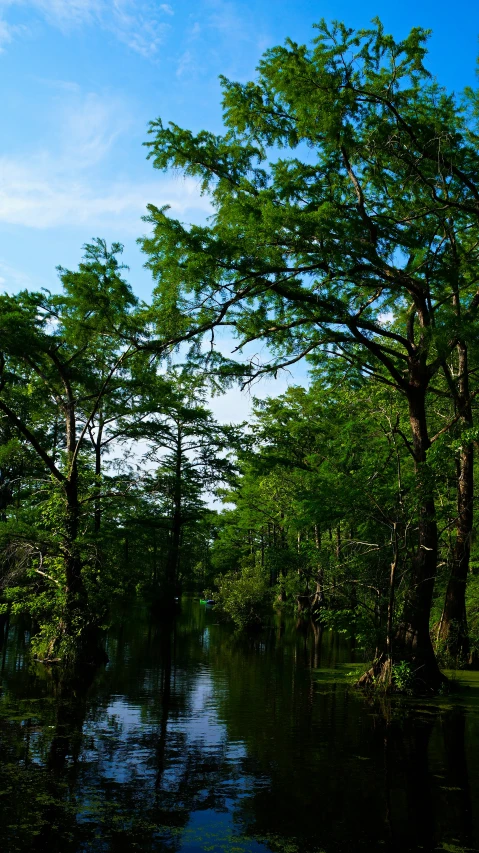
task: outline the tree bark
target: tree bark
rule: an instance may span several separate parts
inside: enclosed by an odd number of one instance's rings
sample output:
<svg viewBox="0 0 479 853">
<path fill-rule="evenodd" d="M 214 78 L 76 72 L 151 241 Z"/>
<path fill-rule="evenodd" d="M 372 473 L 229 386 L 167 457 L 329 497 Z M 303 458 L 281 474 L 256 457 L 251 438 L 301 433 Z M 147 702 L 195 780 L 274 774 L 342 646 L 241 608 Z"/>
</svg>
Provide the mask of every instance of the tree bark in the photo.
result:
<svg viewBox="0 0 479 853">
<path fill-rule="evenodd" d="M 474 450 L 472 442 L 465 442 L 459 451 L 457 462 L 457 515 L 456 540 L 452 556 L 452 562 L 438 634 L 438 639 L 444 645 L 447 655 L 456 661 L 460 659 L 467 660 L 470 648 L 467 624 L 466 605 L 466 589 L 469 566 L 473 520 L 474 484 Z M 456 404 L 461 414 L 461 423 L 464 429 L 472 428 L 473 423 L 472 410 L 469 389 L 467 347 L 461 342 L 457 347 L 459 377 Z"/>
<path fill-rule="evenodd" d="M 318 562 L 316 578 L 316 587 L 311 604 L 312 611 L 319 610 L 324 605 L 325 601 L 323 586 L 323 570 L 319 554 L 321 550 L 321 533 L 317 524 L 314 524 L 314 535 L 315 547 L 318 553 Z"/>
<path fill-rule="evenodd" d="M 95 498 L 94 521 L 94 530 L 96 535 L 100 534 L 101 524 L 101 500 L 100 496 L 101 482 L 101 471 L 102 467 L 101 462 L 102 441 L 103 429 L 104 424 L 100 414 L 100 419 L 98 427 L 98 431 L 96 441 L 94 446 L 95 450 L 95 474 L 97 494 Z"/>
<path fill-rule="evenodd" d="M 376 683 L 389 687 L 391 683 L 394 663 L 405 661 L 410 665 L 417 691 L 437 690 L 446 679 L 440 671 L 431 640 L 429 623 L 437 565 L 438 537 L 432 477 L 427 461 L 427 452 L 430 446 L 425 405 L 428 380 L 418 365 L 412 365 L 407 394 L 412 441 L 411 449 L 415 458 L 418 526 L 417 550 L 414 556 L 401 618 L 393 637 L 392 620 L 396 566 L 396 555 L 391 566 L 390 587 L 390 598 L 388 612 L 388 640 L 385 652 L 376 657 L 371 669 L 362 676 L 357 683 L 357 687 L 366 687 Z"/>
<path fill-rule="evenodd" d="M 390 577 L 388 603 L 387 618 L 386 649 L 388 658 L 392 661 L 393 657 L 393 627 L 394 605 L 396 577 L 399 557 L 397 527 L 397 523 L 393 522 L 392 539 L 393 557 L 390 569 Z"/>
<path fill-rule="evenodd" d="M 173 508 L 169 547 L 168 551 L 165 593 L 166 604 L 172 603 L 177 592 L 180 554 L 181 534 L 183 521 L 182 516 L 182 439 L 181 428 L 178 424 L 176 455 L 175 474 L 173 492 Z"/>
<path fill-rule="evenodd" d="M 78 546 L 79 513 L 78 476 L 78 467 L 76 458 L 74 454 L 76 445 L 76 422 L 74 404 L 72 403 L 66 407 L 66 433 L 67 469 L 64 490 L 66 502 L 65 533 L 64 553 L 66 584 L 66 610 L 65 629 L 67 634 L 73 634 L 75 616 L 80 611 L 84 611 L 86 607 L 86 592 L 82 578 L 82 564 Z"/>
<path fill-rule="evenodd" d="M 394 640 L 394 657 L 396 661 L 404 660 L 411 664 L 417 683 L 436 690 L 444 680 L 437 663 L 430 636 L 429 623 L 437 564 L 438 538 L 433 487 L 430 470 L 427 461 L 427 454 L 430 444 L 427 427 L 425 402 L 427 383 L 423 381 L 409 386 L 408 393 L 409 413 L 416 469 L 416 490 L 418 510 L 418 538 L 417 549 L 413 559 L 411 575 L 400 624 L 398 626 Z"/>
</svg>

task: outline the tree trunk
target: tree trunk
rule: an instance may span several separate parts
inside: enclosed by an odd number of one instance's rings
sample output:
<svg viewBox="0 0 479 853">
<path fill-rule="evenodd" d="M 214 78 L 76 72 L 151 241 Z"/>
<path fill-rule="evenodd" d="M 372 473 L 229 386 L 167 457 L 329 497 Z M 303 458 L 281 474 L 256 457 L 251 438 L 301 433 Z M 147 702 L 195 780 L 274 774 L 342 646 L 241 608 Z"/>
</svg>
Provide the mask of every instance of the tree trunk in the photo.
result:
<svg viewBox="0 0 479 853">
<path fill-rule="evenodd" d="M 320 609 L 324 605 L 325 601 L 323 587 L 324 580 L 323 573 L 323 569 L 320 560 L 319 553 L 321 549 L 321 534 L 318 525 L 314 524 L 314 538 L 316 550 L 318 551 L 318 564 L 316 578 L 316 587 L 311 604 L 311 608 L 313 612 Z"/>
<path fill-rule="evenodd" d="M 399 554 L 397 528 L 397 523 L 394 521 L 391 540 L 392 540 L 393 558 L 391 564 L 388 602 L 387 619 L 386 646 L 387 656 L 391 661 L 393 658 L 393 625 L 394 607 L 395 589 L 396 575 L 398 566 Z"/>
<path fill-rule="evenodd" d="M 466 660 L 469 654 L 470 647 L 468 634 L 465 597 L 470 555 L 470 543 L 472 527 L 473 479 L 473 447 L 468 445 L 460 451 L 460 456 L 458 460 L 458 481 L 457 485 L 458 509 L 457 535 L 452 557 L 451 572 L 447 586 L 444 607 L 441 619 L 438 639 L 444 643 L 448 655 L 455 660 L 461 659 Z"/>
<path fill-rule="evenodd" d="M 78 467 L 75 455 L 76 439 L 76 422 L 74 404 L 70 403 L 66 411 L 66 436 L 67 466 L 66 479 L 64 485 L 66 502 L 65 545 L 65 561 L 67 596 L 67 606 L 83 594 L 84 590 L 81 575 L 81 562 L 78 549 L 79 506 L 78 493 Z"/>
<path fill-rule="evenodd" d="M 460 449 L 457 461 L 457 517 L 456 540 L 453 551 L 450 577 L 446 591 L 445 601 L 438 634 L 438 638 L 445 647 L 447 655 L 456 661 L 460 659 L 467 660 L 470 649 L 467 625 L 466 606 L 466 586 L 468 576 L 473 520 L 474 482 L 474 450 L 472 442 L 468 442 Z M 458 365 L 459 373 L 458 392 L 456 403 L 461 415 L 461 423 L 464 429 L 472 428 L 473 420 L 469 390 L 467 349 L 464 344 L 458 344 Z"/>
<path fill-rule="evenodd" d="M 173 493 L 173 510 L 167 564 L 166 580 L 164 594 L 165 599 L 167 604 L 173 603 L 175 595 L 177 594 L 181 536 L 182 522 L 182 438 L 180 425 L 178 428 L 176 458 L 175 477 Z"/>
<path fill-rule="evenodd" d="M 66 427 L 67 475 L 64 484 L 64 489 L 66 504 L 64 553 L 66 588 L 66 603 L 63 630 L 67 636 L 76 636 L 78 640 L 78 652 L 80 656 L 83 646 L 90 648 L 91 644 L 89 629 L 85 627 L 87 620 L 87 596 L 82 577 L 82 562 L 78 544 L 79 516 L 80 511 L 78 489 L 78 467 L 75 455 L 76 437 L 76 422 L 74 406 L 72 402 L 66 409 Z"/>
<path fill-rule="evenodd" d="M 429 623 L 437 564 L 438 539 L 433 487 L 430 470 L 427 463 L 427 451 L 430 445 L 426 420 L 425 397 L 427 384 L 419 384 L 409 386 L 408 400 L 410 420 L 416 468 L 416 490 L 418 509 L 418 541 L 417 550 L 413 560 L 412 570 L 401 621 L 397 629 L 394 641 L 394 660 L 399 661 L 404 660 L 411 664 L 417 683 L 436 690 L 444 680 L 437 663 L 430 636 Z"/>
<path fill-rule="evenodd" d="M 102 445 L 103 423 L 101 419 L 100 419 L 96 441 L 94 446 L 95 450 L 95 479 L 96 483 L 95 487 L 97 491 L 95 498 L 94 523 L 94 530 L 96 535 L 99 534 L 101 526 L 101 499 L 100 495 L 101 485 L 101 457 Z"/>
<path fill-rule="evenodd" d="M 287 598 L 285 586 L 286 574 L 286 568 L 284 564 L 284 555 L 282 554 L 280 559 L 279 582 L 280 587 L 277 599 L 279 603 L 284 603 Z M 279 528 L 279 539 L 281 552 L 287 548 L 286 535 L 284 524 L 284 512 L 281 511 L 280 516 L 282 522 Z"/>
<path fill-rule="evenodd" d="M 153 528 L 153 581 L 156 587 L 157 579 L 157 549 L 156 530 L 157 529 Z"/>
<path fill-rule="evenodd" d="M 66 536 L 65 551 L 66 579 L 67 591 L 75 594 L 80 589 L 81 581 L 81 568 L 77 550 L 79 514 L 77 479 L 77 472 L 73 471 L 69 479 L 65 484 L 66 506 Z"/>
<path fill-rule="evenodd" d="M 427 462 L 427 453 L 430 443 L 427 427 L 425 402 L 427 383 L 420 375 L 408 388 L 409 413 L 416 472 L 416 487 L 418 522 L 418 540 L 416 553 L 413 558 L 410 578 L 405 598 L 401 620 L 392 638 L 392 612 L 394 597 L 389 602 L 388 623 L 389 643 L 385 652 L 377 657 L 371 669 L 363 675 L 357 683 L 358 688 L 380 683 L 390 687 L 394 663 L 405 661 L 410 665 L 416 689 L 420 691 L 437 690 L 446 679 L 440 671 L 435 655 L 430 635 L 429 625 L 437 562 L 438 538 L 432 477 Z M 391 586 L 390 593 L 394 596 L 394 585 L 397 559 L 393 559 L 390 581 Z"/>
</svg>

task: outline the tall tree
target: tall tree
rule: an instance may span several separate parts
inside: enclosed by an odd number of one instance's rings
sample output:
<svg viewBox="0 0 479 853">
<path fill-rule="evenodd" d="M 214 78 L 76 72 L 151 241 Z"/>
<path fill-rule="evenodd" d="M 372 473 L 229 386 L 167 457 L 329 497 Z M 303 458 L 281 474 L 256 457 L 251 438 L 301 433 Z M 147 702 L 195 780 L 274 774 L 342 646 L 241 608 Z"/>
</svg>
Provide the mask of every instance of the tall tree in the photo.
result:
<svg viewBox="0 0 479 853">
<path fill-rule="evenodd" d="M 179 593 L 182 543 L 184 529 L 204 514 L 205 508 L 204 499 L 206 491 L 211 491 L 231 474 L 232 465 L 228 458 L 228 451 L 237 439 L 237 430 L 217 423 L 206 405 L 206 389 L 203 376 L 193 376 L 187 368 L 171 368 L 167 375 L 167 383 L 155 381 L 159 395 L 156 399 L 156 413 L 140 424 L 141 435 L 152 445 L 146 457 L 158 465 L 152 486 L 157 495 L 163 495 L 164 508 L 169 516 L 169 536 L 167 550 L 165 581 L 162 592 L 162 599 L 166 602 Z M 154 411 L 153 398 L 149 398 L 148 407 Z"/>
<path fill-rule="evenodd" d="M 59 294 L 22 292 L 15 296 L 2 296 L 0 302 L 0 322 L 2 334 L 0 409 L 14 431 L 28 445 L 59 488 L 63 505 L 62 530 L 59 540 L 64 572 L 65 608 L 54 645 L 64 637 L 68 640 L 68 652 L 74 655 L 76 639 L 81 650 L 83 639 L 87 642 L 90 617 L 86 589 L 82 573 L 81 541 L 79 537 L 82 494 L 79 462 L 87 432 L 110 390 L 111 382 L 132 350 L 132 346 L 124 343 L 121 332 L 129 325 L 131 308 L 137 303 L 129 286 L 121 277 L 117 256 L 122 247 L 115 243 L 110 250 L 102 240 L 84 246 L 85 255 L 77 273 L 59 269 L 64 290 Z M 37 410 L 32 405 L 31 388 L 42 389 L 50 414 L 50 428 L 41 432 L 36 428 Z M 98 356 L 102 361 L 106 348 L 109 352 L 108 367 L 98 370 Z"/>
<path fill-rule="evenodd" d="M 469 94 L 470 112 L 432 80 L 424 64 L 426 32 L 417 28 L 398 43 L 376 22 L 372 29 L 356 32 L 341 25 L 320 24 L 311 48 L 289 41 L 266 52 L 259 65 L 257 81 L 241 84 L 222 79 L 225 133 L 222 137 L 203 131 L 196 135 L 175 125 L 152 121 L 149 154 L 156 169 L 179 168 L 199 179 L 215 210 L 209 225 L 188 227 L 150 205 L 151 237 L 142 239 L 149 266 L 157 278 L 156 305 L 158 326 L 164 338 L 194 340 L 220 325 L 230 325 L 239 339 L 239 350 L 255 339 L 268 342 L 273 357 L 265 364 L 249 363 L 249 373 L 274 372 L 314 352 L 347 359 L 406 399 L 409 412 L 410 435 L 404 438 L 416 467 L 417 539 L 403 614 L 395 640 L 396 655 L 410 661 L 425 683 L 435 688 L 442 682 L 429 635 L 429 621 L 437 564 L 438 539 L 433 474 L 427 455 L 434 440 L 428 421 L 428 398 L 436 392 L 435 382 L 458 346 L 470 340 L 479 305 L 476 232 L 479 197 L 475 96 Z M 462 524 L 468 527 L 469 497 L 461 503 Z"/>
</svg>

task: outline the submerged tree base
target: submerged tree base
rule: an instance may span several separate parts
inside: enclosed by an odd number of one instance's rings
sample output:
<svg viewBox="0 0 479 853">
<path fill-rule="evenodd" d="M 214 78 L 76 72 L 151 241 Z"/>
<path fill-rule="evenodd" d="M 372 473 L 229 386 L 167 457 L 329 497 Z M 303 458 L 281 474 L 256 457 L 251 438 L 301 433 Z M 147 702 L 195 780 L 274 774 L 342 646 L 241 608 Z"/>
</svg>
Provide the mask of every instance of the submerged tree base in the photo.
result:
<svg viewBox="0 0 479 853">
<path fill-rule="evenodd" d="M 435 694 L 446 686 L 450 682 L 447 678 L 439 669 L 436 662 L 429 666 L 424 662 L 416 666 L 416 661 L 410 662 L 403 660 L 395 664 L 390 656 L 383 654 L 374 660 L 372 666 L 359 679 L 354 686 L 358 689 L 378 689 L 384 692 L 406 693 L 420 695 L 428 695 Z"/>
<path fill-rule="evenodd" d="M 108 662 L 108 656 L 103 646 L 102 633 L 99 627 L 93 624 L 85 625 L 74 633 L 68 630 L 68 626 L 62 621 L 54 627 L 47 624 L 43 626 L 39 633 L 34 639 L 33 644 L 34 658 L 38 662 L 48 666 L 60 664 L 68 666 L 75 665 L 97 666 Z"/>
</svg>

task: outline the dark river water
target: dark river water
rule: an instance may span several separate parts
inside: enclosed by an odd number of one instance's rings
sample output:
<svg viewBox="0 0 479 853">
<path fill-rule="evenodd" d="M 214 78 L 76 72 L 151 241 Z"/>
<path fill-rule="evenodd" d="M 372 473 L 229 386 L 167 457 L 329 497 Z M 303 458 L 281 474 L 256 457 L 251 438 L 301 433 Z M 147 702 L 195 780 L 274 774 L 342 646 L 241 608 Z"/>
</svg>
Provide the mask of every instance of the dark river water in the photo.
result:
<svg viewBox="0 0 479 853">
<path fill-rule="evenodd" d="M 58 672 L 27 663 L 28 632 L 13 626 L 0 651 L 0 850 L 63 853 L 82 851 L 180 851 L 184 853 L 259 853 L 335 853 L 339 851 L 479 851 L 479 679 L 468 675 L 459 693 L 430 702 L 368 700 L 350 688 L 351 674 L 359 667 L 347 642 L 329 632 L 297 631 L 286 619 L 256 638 L 240 638 L 218 621 L 216 614 L 197 602 L 183 601 L 174 625 L 169 627 L 145 612 L 133 612 L 108 637 L 109 664 L 93 673 L 61 679 Z"/>
</svg>

